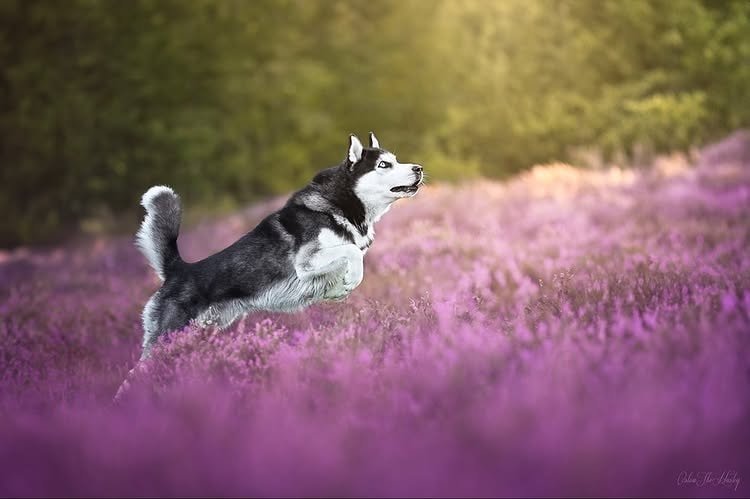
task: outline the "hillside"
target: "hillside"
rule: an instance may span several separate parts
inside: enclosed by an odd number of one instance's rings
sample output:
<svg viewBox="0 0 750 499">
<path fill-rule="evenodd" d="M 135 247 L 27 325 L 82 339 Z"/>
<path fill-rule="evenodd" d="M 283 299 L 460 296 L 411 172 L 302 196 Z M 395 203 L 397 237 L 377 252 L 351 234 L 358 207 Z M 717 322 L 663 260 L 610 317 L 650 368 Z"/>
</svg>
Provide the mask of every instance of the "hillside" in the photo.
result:
<svg viewBox="0 0 750 499">
<path fill-rule="evenodd" d="M 159 284 L 128 236 L 45 250 L 25 248 L 0 254 L 0 468 L 0 495 L 156 495 L 160 494 L 355 495 L 548 494 L 699 495 L 750 494 L 750 134 L 739 132 L 703 150 L 692 165 L 679 157 L 662 158 L 648 168 L 585 170 L 562 164 L 539 166 L 505 183 L 479 181 L 459 186 L 431 185 L 413 199 L 399 202 L 378 226 L 376 240 L 365 260 L 365 280 L 346 302 L 316 306 L 294 315 L 255 314 L 223 332 L 189 328 L 168 338 L 138 374 L 125 403 L 111 407 L 110 398 L 139 355 L 140 309 Z M 191 262 L 229 244 L 283 200 L 276 200 L 185 231 L 179 242 L 184 257 Z M 696 485 L 681 472 L 736 472 L 740 480 Z"/>
</svg>

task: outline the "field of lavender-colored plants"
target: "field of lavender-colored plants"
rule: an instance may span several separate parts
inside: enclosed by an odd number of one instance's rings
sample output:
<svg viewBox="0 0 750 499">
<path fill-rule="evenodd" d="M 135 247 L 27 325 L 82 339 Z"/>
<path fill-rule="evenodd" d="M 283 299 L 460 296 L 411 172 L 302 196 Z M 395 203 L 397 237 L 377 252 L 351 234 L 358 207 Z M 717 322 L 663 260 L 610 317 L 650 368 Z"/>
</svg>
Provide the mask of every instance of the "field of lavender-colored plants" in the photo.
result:
<svg viewBox="0 0 750 499">
<path fill-rule="evenodd" d="M 173 495 L 177 494 L 266 495 L 565 495 L 748 495 L 750 478 L 750 134 L 740 132 L 702 151 L 691 163 L 677 157 L 659 159 L 647 168 L 587 170 L 560 164 L 538 167 L 505 183 L 481 181 L 460 186 L 430 185 L 414 199 L 399 202 L 377 227 L 377 238 L 365 261 L 365 282 L 344 302 L 321 305 L 293 315 L 255 314 L 222 332 L 189 328 L 168 337 L 137 372 L 126 400 L 112 406 L 111 397 L 139 355 L 141 307 L 159 284 L 128 236 L 72 244 L 50 249 L 20 249 L 0 255 L 0 495 Z M 274 200 L 214 222 L 186 228 L 179 241 L 183 257 L 191 262 L 227 245 L 284 200 Z"/>
</svg>

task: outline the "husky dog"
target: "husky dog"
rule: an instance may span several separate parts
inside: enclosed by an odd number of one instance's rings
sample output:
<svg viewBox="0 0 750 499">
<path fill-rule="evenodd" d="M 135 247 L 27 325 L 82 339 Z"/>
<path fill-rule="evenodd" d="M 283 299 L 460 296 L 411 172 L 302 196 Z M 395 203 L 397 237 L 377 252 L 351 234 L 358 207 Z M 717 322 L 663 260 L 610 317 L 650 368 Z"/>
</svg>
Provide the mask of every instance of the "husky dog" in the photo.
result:
<svg viewBox="0 0 750 499">
<path fill-rule="evenodd" d="M 141 203 L 147 212 L 136 238 L 136 244 L 163 282 L 162 287 L 148 300 L 142 315 L 144 333 L 141 359 L 147 358 L 153 345 L 162 334 L 182 328 L 192 321 L 201 326 L 226 327 L 250 311 L 296 311 L 316 302 L 345 299 L 363 280 L 363 257 L 374 238 L 374 225 L 397 199 L 415 196 L 423 181 L 423 167 L 416 164 L 399 162 L 394 154 L 381 148 L 375 135 L 370 131 L 369 147 L 364 147 L 356 136 L 350 135 L 347 154 L 342 164 L 320 171 L 309 185 L 292 195 L 283 208 L 267 217 L 251 231 L 227 248 L 198 262 L 188 263 L 181 259 L 177 244 L 181 219 L 180 199 L 170 187 L 154 186 L 143 195 Z"/>
</svg>

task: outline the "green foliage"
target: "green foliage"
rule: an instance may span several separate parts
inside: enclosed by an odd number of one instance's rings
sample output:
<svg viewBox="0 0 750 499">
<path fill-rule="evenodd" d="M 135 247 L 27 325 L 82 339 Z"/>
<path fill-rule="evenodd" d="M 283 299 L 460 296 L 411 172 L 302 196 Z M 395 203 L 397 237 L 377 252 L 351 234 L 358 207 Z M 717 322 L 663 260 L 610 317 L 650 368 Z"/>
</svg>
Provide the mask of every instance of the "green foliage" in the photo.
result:
<svg viewBox="0 0 750 499">
<path fill-rule="evenodd" d="M 138 196 L 152 183 L 172 184 L 191 206 L 210 207 L 290 190 L 305 183 L 315 170 L 343 158 L 348 133 L 376 130 L 383 144 L 405 158 L 423 162 L 433 178 L 454 180 L 477 174 L 502 177 L 539 162 L 567 158 L 574 147 L 597 147 L 608 155 L 632 152 L 635 146 L 660 151 L 697 145 L 750 122 L 750 2 L 685 0 L 668 5 L 646 0 L 519 0 L 460 2 L 449 0 L 305 1 L 111 0 L 0 0 L 0 211 L 0 247 L 52 239 L 85 218 L 111 216 L 135 226 Z"/>
<path fill-rule="evenodd" d="M 0 87 L 1 91 L 0 122 L 3 195 L 0 199 L 0 244 L 38 240 L 57 234 L 67 223 L 106 208 L 117 210 L 136 203 L 136 191 L 154 182 L 182 176 L 184 188 L 201 185 L 210 171 L 205 167 L 213 159 L 214 131 L 209 127 L 220 92 L 212 67 L 213 50 L 197 42 L 211 33 L 195 20 L 195 7 L 185 8 L 181 2 L 114 2 L 78 0 L 63 2 L 4 1 L 0 5 Z"/>
</svg>

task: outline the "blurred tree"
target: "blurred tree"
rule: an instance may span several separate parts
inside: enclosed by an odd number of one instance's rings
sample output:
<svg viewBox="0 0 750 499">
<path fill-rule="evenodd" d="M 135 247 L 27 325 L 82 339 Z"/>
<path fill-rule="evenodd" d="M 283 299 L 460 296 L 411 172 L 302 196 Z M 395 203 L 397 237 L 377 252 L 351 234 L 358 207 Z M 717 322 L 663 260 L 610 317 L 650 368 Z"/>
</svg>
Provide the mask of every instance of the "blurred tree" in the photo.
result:
<svg viewBox="0 0 750 499">
<path fill-rule="evenodd" d="M 67 2 L 6 0 L 0 3 L 0 137 L 0 157 L 4 194 L 0 199 L 0 208 L 4 215 L 0 224 L 0 245 L 52 238 L 68 223 L 105 206 L 115 210 L 135 203 L 135 193 L 154 181 L 173 182 L 190 192 L 204 183 L 213 142 L 206 130 L 215 119 L 218 89 L 213 51 L 210 42 L 208 7 L 199 3 L 188 7 L 180 1 L 146 1 L 116 2 L 73 0 Z M 205 15 L 196 15 L 199 6 Z"/>
<path fill-rule="evenodd" d="M 698 145 L 750 122 L 750 1 L 687 0 L 668 5 L 646 0 L 505 0 L 501 2 L 438 0 L 274 0 L 159 0 L 68 0 L 0 0 L 0 211 L 0 246 L 54 239 L 87 217 L 113 214 L 135 226 L 138 196 L 152 183 L 167 183 L 178 189 L 190 206 L 210 207 L 290 190 L 305 183 L 315 170 L 343 159 L 347 133 L 377 131 L 382 143 L 405 158 L 424 162 L 434 178 L 458 179 L 477 174 L 504 176 L 536 163 L 566 158 L 576 146 L 597 147 L 607 156 L 632 152 L 636 146 L 655 152 Z"/>
</svg>

